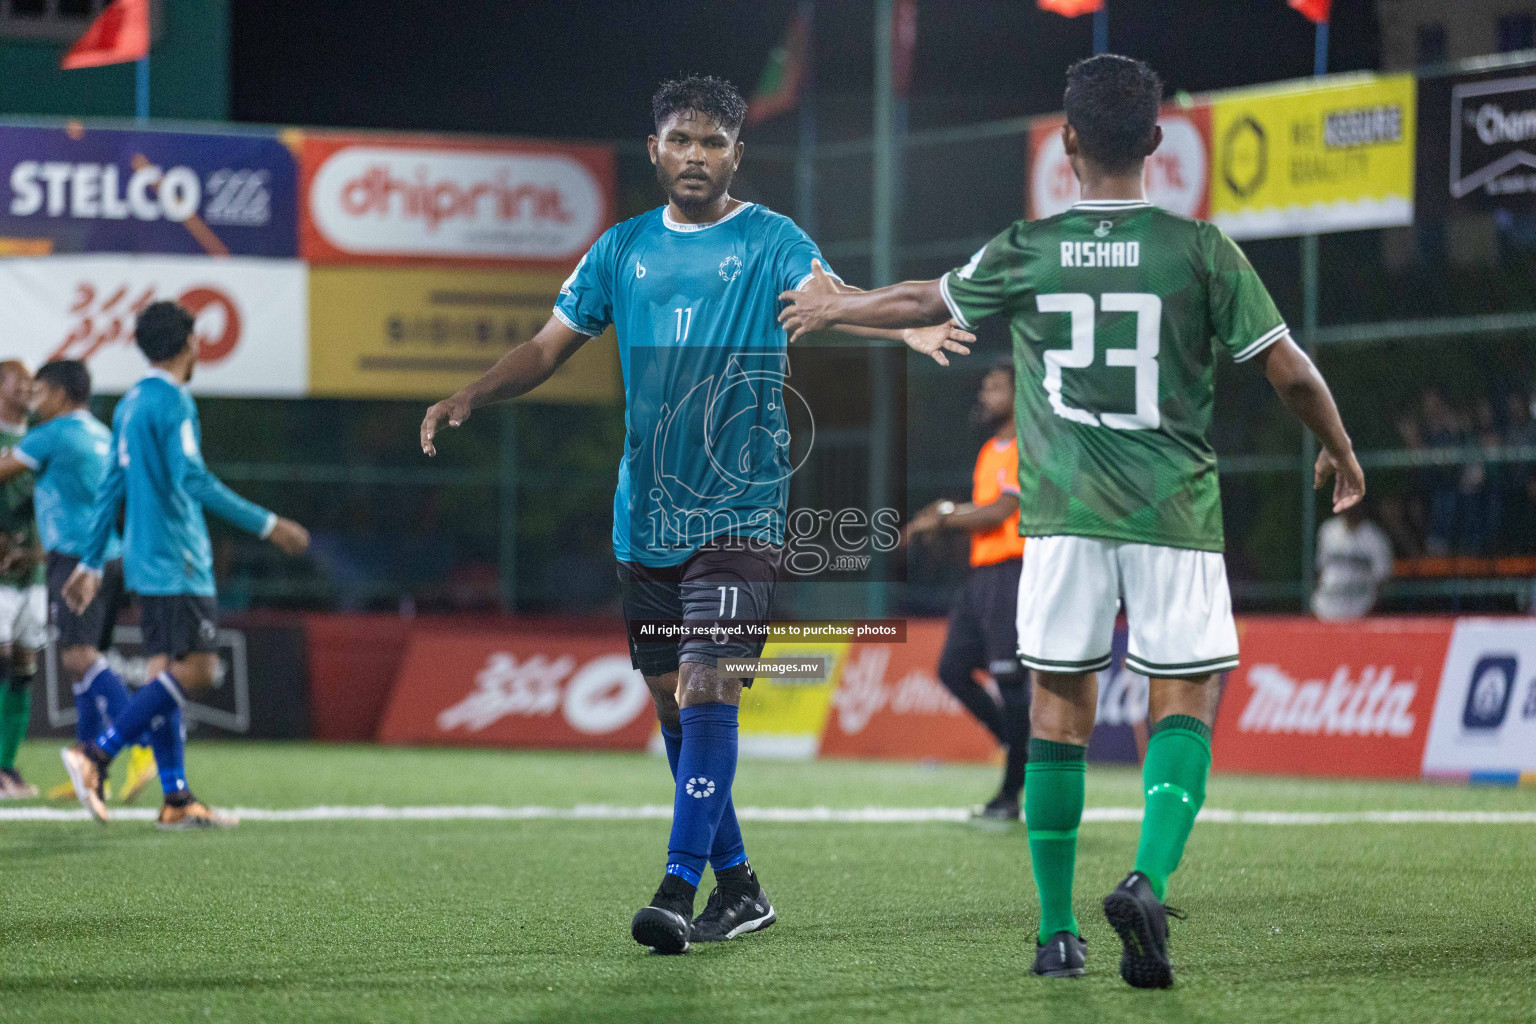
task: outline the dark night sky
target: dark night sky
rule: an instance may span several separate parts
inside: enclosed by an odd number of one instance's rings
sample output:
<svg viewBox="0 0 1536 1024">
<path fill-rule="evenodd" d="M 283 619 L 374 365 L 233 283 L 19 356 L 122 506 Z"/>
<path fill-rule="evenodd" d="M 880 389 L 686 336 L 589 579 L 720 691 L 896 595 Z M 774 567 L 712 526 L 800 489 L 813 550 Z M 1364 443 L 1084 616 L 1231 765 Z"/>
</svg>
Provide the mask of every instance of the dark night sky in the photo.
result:
<svg viewBox="0 0 1536 1024">
<path fill-rule="evenodd" d="M 638 2 L 479 0 L 335 0 L 299 3 L 233 0 L 232 113 L 239 121 L 600 138 L 636 137 L 645 134 L 648 95 L 661 78 L 696 71 L 724 75 L 749 93 L 794 6 L 794 0 L 677 0 Z M 1069 20 L 1038 11 L 1033 0 L 921 0 L 912 124 L 952 123 L 1059 109 L 1063 69 L 1090 49 L 1090 17 Z M 1308 75 L 1312 69 L 1312 25 L 1279 0 L 1111 0 L 1111 49 L 1150 60 L 1173 89 L 1198 91 Z M 872 0 L 825 0 L 817 6 L 815 71 L 830 119 L 846 122 L 826 134 L 867 133 L 867 100 L 872 74 Z M 1375 0 L 1336 0 L 1331 58 L 1334 71 L 1376 67 L 1379 54 Z"/>
</svg>

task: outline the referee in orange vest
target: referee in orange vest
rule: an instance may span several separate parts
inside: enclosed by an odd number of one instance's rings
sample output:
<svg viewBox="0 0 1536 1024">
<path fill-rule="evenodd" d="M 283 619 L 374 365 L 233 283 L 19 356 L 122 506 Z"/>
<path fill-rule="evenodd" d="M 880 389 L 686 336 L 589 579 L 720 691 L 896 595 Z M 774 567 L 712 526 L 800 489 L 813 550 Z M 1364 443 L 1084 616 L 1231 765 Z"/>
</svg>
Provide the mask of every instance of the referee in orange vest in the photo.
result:
<svg viewBox="0 0 1536 1024">
<path fill-rule="evenodd" d="M 951 615 L 938 671 L 942 682 L 1007 750 L 1003 780 L 997 795 L 974 813 L 981 818 L 1017 821 L 1025 775 L 1029 727 L 1028 675 L 1018 659 L 1016 609 L 1024 543 L 1019 531 L 1018 449 L 1014 416 L 1014 368 L 1011 358 L 997 361 L 984 378 L 971 418 L 992 431 L 977 458 L 969 503 L 940 500 L 914 515 L 905 532 L 906 542 L 936 531 L 967 531 L 970 535 L 970 571 Z M 985 670 L 997 685 L 1000 701 L 974 679 L 976 670 Z"/>
</svg>

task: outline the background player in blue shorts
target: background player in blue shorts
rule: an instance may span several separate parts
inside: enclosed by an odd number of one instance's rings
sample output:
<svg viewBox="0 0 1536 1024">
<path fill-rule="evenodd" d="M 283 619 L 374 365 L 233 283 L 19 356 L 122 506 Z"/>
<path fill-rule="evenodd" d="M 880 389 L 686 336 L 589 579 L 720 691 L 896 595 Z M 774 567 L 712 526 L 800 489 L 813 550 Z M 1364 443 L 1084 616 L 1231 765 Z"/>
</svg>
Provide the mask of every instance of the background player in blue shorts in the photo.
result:
<svg viewBox="0 0 1536 1024">
<path fill-rule="evenodd" d="M 201 430 L 196 406 L 187 388 L 198 357 L 191 313 L 173 302 L 161 301 L 144 308 L 135 325 L 135 340 L 152 367 L 115 408 L 109 470 L 98 492 L 84 552 L 64 587 L 64 596 L 72 612 L 82 614 L 99 594 L 114 524 L 124 507 L 123 563 L 126 587 L 137 595 L 142 614 L 143 646 L 154 681 L 134 693 L 119 717 L 92 742 L 77 743 L 61 752 L 79 799 L 95 817 L 105 822 L 108 813 L 98 794 L 98 777 L 127 741 L 148 727 L 153 738 L 165 801 L 157 825 L 165 829 L 236 825 L 234 818 L 213 811 L 195 799 L 185 780 L 181 710 L 185 691 L 210 687 L 218 664 L 215 595 L 211 545 L 203 513 L 205 508 L 231 524 L 269 540 L 292 556 L 305 552 L 309 538 L 304 528 L 236 495 L 207 469 L 201 454 Z"/>
<path fill-rule="evenodd" d="M 655 129 L 648 148 L 668 204 L 615 226 L 598 239 L 563 286 L 552 318 L 531 342 L 512 350 L 478 381 L 427 410 L 420 445 L 431 456 L 439 425 L 459 426 L 475 408 L 521 395 L 542 383 L 584 342 L 615 325 L 625 385 L 627 442 L 613 507 L 613 541 L 634 663 L 652 691 L 675 783 L 673 824 L 663 882 L 631 924 L 635 940 L 662 953 L 683 953 L 692 941 L 721 941 L 769 926 L 777 916 L 749 864 L 731 798 L 741 691 L 750 681 L 718 674 L 718 659 L 757 657 L 763 643 L 708 635 L 653 642 L 636 639 L 634 623 L 658 620 L 694 624 L 767 620 L 781 561 L 790 476 L 789 425 L 781 395 L 788 372 L 787 337 L 778 324 L 779 293 L 808 279 L 821 260 L 816 244 L 788 218 L 727 193 L 744 151 L 739 135 L 747 104 L 733 87 L 717 78 L 695 77 L 663 84 L 652 100 Z M 945 350 L 964 353 L 973 336 L 943 323 L 911 331 L 854 330 L 864 336 L 897 339 L 945 364 Z M 694 898 L 706 863 L 713 863 L 717 887 L 695 921 Z"/>
</svg>

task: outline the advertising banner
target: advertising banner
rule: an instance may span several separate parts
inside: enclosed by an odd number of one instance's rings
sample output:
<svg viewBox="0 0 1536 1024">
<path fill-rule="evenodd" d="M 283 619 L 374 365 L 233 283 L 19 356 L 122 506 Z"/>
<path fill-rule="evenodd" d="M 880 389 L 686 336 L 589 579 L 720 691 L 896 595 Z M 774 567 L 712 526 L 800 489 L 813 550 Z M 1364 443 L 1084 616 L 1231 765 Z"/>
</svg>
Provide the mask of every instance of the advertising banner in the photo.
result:
<svg viewBox="0 0 1536 1024">
<path fill-rule="evenodd" d="M 377 734 L 381 743 L 643 750 L 656 726 L 654 707 L 644 679 L 632 667 L 621 625 L 616 624 L 610 636 L 539 629 L 413 632 Z"/>
<path fill-rule="evenodd" d="M 771 642 L 764 645 L 761 658 L 824 658 L 829 668 L 824 680 L 759 678 L 742 695 L 739 726 L 740 751 L 745 755 L 811 759 L 816 757 L 836 689 L 852 645 L 842 642 L 826 641 L 797 643 Z"/>
<path fill-rule="evenodd" d="M 508 349 L 530 339 L 549 320 L 564 274 L 489 270 L 321 266 L 310 271 L 310 393 L 321 397 L 438 399 L 452 393 L 489 369 Z M 617 349 L 606 335 L 588 342 L 525 400 L 558 403 L 613 403 L 620 399 Z"/>
<path fill-rule="evenodd" d="M 1162 109 L 1158 122 L 1164 133 L 1163 142 L 1146 163 L 1145 182 L 1148 198 L 1156 205 L 1185 216 L 1203 219 L 1209 214 L 1210 108 L 1201 104 L 1189 107 L 1169 106 Z M 1028 209 L 1031 219 L 1050 217 L 1065 211 L 1081 198 L 1078 183 L 1065 152 L 1061 136 L 1064 116 L 1036 118 L 1030 129 L 1030 172 Z"/>
<path fill-rule="evenodd" d="M 937 678 L 937 667 L 945 633 L 945 619 L 909 620 L 905 644 L 854 644 L 846 657 L 821 738 L 820 753 L 825 756 L 988 762 L 998 755 L 998 745 L 989 732 L 971 717 Z"/>
<path fill-rule="evenodd" d="M 293 258 L 297 256 L 297 168 L 292 153 L 273 135 L 103 130 L 72 124 L 67 127 L 0 127 L 0 236 L 10 251 L 31 253 L 132 252 Z"/>
<path fill-rule="evenodd" d="M 306 268 L 298 261 L 242 257 L 110 256 L 81 255 L 0 260 L 0 309 L 5 310 L 5 351 L 35 365 L 55 359 L 79 359 L 88 363 L 97 392 L 123 393 L 142 377 L 148 365 L 132 340 L 133 319 L 150 303 L 163 298 L 178 301 L 195 314 L 200 360 L 191 387 L 196 394 L 234 396 L 304 396 L 308 382 Z"/>
<path fill-rule="evenodd" d="M 1514 206 L 1528 208 L 1536 204 L 1536 75 L 1506 71 L 1463 74 L 1448 78 L 1424 79 L 1419 86 L 1419 203 L 1433 211 L 1480 210 Z"/>
<path fill-rule="evenodd" d="M 569 270 L 614 218 L 615 169 L 611 146 L 454 139 L 424 136 L 306 133 L 302 137 L 302 253 L 312 263 L 440 263 Z"/>
<path fill-rule="evenodd" d="M 1229 674 L 1213 739 L 1214 766 L 1217 770 L 1353 777 L 1417 777 L 1420 773 L 1437 691 L 1453 628 L 1453 620 L 1417 619 L 1380 619 L 1334 624 L 1303 618 L 1246 618 L 1239 623 L 1243 665 Z"/>
<path fill-rule="evenodd" d="M 1536 772 L 1536 622 L 1505 619 L 1465 619 L 1457 622 L 1446 658 L 1423 762 L 1425 775 L 1469 775 L 1474 781 L 1515 783 Z"/>
<path fill-rule="evenodd" d="M 1258 238 L 1409 225 L 1414 219 L 1416 83 L 1410 75 L 1378 76 L 1361 74 L 1300 81 L 1282 86 L 1213 94 L 1211 108 L 1213 149 L 1210 218 L 1235 238 Z"/>
</svg>

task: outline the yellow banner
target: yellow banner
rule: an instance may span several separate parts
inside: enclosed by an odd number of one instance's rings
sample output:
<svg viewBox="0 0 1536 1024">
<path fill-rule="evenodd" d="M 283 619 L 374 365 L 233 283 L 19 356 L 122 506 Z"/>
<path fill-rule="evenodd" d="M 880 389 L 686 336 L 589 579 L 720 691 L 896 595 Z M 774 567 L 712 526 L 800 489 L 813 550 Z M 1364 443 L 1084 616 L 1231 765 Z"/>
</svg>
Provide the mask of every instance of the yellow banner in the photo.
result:
<svg viewBox="0 0 1536 1024">
<path fill-rule="evenodd" d="M 487 370 L 505 351 L 530 339 L 548 320 L 563 279 L 561 274 L 375 267 L 313 267 L 310 272 L 310 394 L 319 397 L 437 399 L 446 397 Z M 611 332 L 587 343 L 549 380 L 526 397 L 531 401 L 553 403 L 608 403 L 620 401 L 619 366 Z"/>
<path fill-rule="evenodd" d="M 850 644 L 836 641 L 790 643 L 771 641 L 764 645 L 761 658 L 823 657 L 827 659 L 828 669 L 826 680 L 789 680 L 760 677 L 743 693 L 739 721 L 739 741 L 742 752 L 750 755 L 807 758 L 816 757 L 831 706 L 831 702 L 849 652 Z"/>
<path fill-rule="evenodd" d="M 1410 225 L 1413 219 L 1416 86 L 1411 75 L 1378 76 L 1362 74 L 1303 81 L 1280 87 L 1217 93 L 1212 96 L 1212 130 L 1211 219 L 1235 238 L 1270 238 L 1320 232 Z"/>
</svg>

